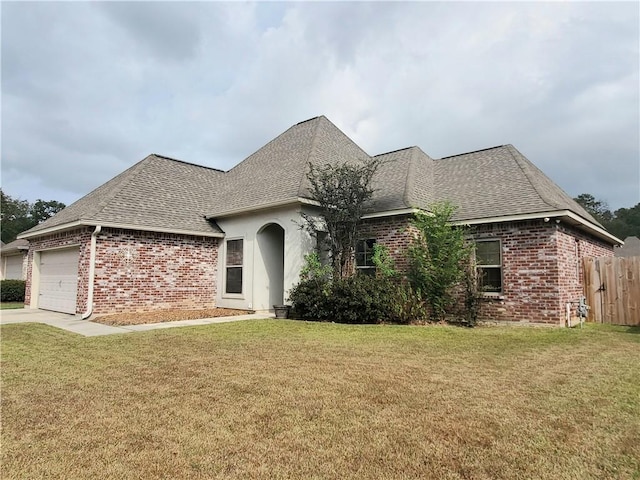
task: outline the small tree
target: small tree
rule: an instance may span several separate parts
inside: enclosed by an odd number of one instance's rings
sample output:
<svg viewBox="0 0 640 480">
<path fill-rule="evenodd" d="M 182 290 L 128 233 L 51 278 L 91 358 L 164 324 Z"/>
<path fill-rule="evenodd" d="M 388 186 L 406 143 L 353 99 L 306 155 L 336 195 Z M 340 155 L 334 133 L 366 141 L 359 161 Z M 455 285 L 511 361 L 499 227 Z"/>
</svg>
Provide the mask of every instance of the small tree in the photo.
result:
<svg viewBox="0 0 640 480">
<path fill-rule="evenodd" d="M 443 319 L 446 312 L 453 302 L 452 288 L 457 285 L 463 280 L 468 269 L 472 248 L 465 242 L 466 233 L 463 227 L 452 226 L 451 218 L 456 209 L 452 204 L 444 202 L 431 205 L 431 213 L 417 212 L 412 219 L 412 225 L 417 229 L 418 233 L 408 251 L 410 263 L 409 278 L 414 289 L 420 297 L 426 301 L 430 308 L 432 315 L 438 320 Z"/>
<path fill-rule="evenodd" d="M 373 192 L 371 181 L 380 163 L 377 159 L 365 163 L 316 166 L 310 163 L 307 177 L 310 183 L 310 197 L 319 203 L 320 209 L 320 216 L 328 234 L 327 238 L 334 276 L 334 278 L 342 278 L 350 276 L 353 272 L 353 264 L 352 259 L 357 239 L 357 230 L 364 212 L 365 204 L 371 199 Z M 314 238 L 318 238 L 319 227 L 315 219 L 307 215 L 303 214 L 304 223 L 302 227 L 307 229 Z"/>
</svg>

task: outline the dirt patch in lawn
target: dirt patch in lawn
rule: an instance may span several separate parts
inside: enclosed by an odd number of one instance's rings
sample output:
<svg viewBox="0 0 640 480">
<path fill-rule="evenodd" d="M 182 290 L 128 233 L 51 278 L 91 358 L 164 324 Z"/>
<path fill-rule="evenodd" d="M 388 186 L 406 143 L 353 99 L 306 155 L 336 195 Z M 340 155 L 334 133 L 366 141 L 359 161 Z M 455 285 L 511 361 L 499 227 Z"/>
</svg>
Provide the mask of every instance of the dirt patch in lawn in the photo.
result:
<svg viewBox="0 0 640 480">
<path fill-rule="evenodd" d="M 106 325 L 119 326 L 168 322 L 172 321 L 222 317 L 242 315 L 254 313 L 250 311 L 224 308 L 214 308 L 212 309 L 188 310 L 168 309 L 142 313 L 125 313 L 101 316 L 94 319 L 92 321 Z"/>
</svg>

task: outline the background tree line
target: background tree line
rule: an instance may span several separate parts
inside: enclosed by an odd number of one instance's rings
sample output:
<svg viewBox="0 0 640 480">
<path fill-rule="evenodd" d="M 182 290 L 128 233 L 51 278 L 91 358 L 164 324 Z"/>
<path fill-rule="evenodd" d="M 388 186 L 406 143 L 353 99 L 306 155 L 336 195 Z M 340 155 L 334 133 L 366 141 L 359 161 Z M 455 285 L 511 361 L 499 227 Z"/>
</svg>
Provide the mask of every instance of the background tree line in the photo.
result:
<svg viewBox="0 0 640 480">
<path fill-rule="evenodd" d="M 573 199 L 581 205 L 612 234 L 623 240 L 629 236 L 635 236 L 640 238 L 640 202 L 631 208 L 621 208 L 612 212 L 605 201 L 598 200 L 591 194 L 584 193 Z"/>
<path fill-rule="evenodd" d="M 63 209 L 66 205 L 60 202 L 54 200 L 46 201 L 39 199 L 32 204 L 25 200 L 21 200 L 7 195 L 0 189 L 1 200 L 0 207 L 0 218 L 1 240 L 5 243 L 9 243 L 16 239 L 17 235 L 27 230 L 44 221 Z"/>
</svg>

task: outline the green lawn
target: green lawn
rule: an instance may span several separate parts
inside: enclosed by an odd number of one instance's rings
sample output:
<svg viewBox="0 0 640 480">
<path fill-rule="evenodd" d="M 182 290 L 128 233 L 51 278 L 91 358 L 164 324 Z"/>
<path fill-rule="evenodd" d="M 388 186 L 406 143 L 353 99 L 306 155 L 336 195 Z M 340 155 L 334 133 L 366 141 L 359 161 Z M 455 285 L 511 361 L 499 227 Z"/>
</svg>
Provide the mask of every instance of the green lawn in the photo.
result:
<svg viewBox="0 0 640 480">
<path fill-rule="evenodd" d="M 640 479 L 640 329 L 588 325 L 585 329 L 358 326 L 267 320 L 172 329 L 103 337 L 84 338 L 43 325 L 18 324 L 1 326 L 2 433 L 1 478 L 230 479 L 416 479 Z"/>
<path fill-rule="evenodd" d="M 24 302 L 0 302 L 0 310 L 11 309 L 20 309 L 24 308 Z"/>
</svg>

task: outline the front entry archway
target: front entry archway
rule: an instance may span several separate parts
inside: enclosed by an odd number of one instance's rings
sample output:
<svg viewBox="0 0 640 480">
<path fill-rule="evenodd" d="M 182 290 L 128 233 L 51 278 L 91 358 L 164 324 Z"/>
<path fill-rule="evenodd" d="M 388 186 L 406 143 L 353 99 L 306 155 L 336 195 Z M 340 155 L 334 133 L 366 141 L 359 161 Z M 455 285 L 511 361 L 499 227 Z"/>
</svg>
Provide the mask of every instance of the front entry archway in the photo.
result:
<svg viewBox="0 0 640 480">
<path fill-rule="evenodd" d="M 284 248 L 285 231 L 281 226 L 275 223 L 269 223 L 259 230 L 257 236 L 256 268 L 254 274 L 254 310 L 272 310 L 274 305 L 280 305 L 284 303 Z"/>
</svg>

